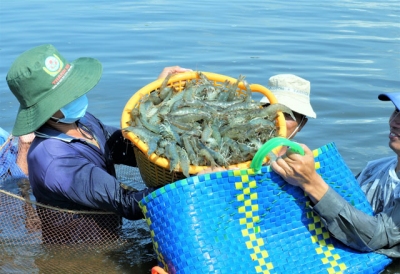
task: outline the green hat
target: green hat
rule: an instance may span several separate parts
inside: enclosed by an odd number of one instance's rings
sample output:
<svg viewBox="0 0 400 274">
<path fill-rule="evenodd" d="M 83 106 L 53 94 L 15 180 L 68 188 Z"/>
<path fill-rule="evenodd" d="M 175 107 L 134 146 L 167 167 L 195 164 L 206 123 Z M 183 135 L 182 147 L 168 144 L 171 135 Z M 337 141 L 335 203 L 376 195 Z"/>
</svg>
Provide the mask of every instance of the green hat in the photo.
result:
<svg viewBox="0 0 400 274">
<path fill-rule="evenodd" d="M 70 63 L 60 54 L 54 46 L 48 44 L 36 47 L 21 54 L 14 62 L 8 72 L 6 79 L 10 89 L 19 101 L 20 105 L 15 123 L 12 131 L 12 135 L 19 136 L 30 133 L 36 130 L 41 126 L 56 112 L 69 103 L 83 95 L 96 86 L 100 79 L 102 74 L 102 64 L 97 60 L 92 58 L 84 57 L 78 59 Z"/>
</svg>

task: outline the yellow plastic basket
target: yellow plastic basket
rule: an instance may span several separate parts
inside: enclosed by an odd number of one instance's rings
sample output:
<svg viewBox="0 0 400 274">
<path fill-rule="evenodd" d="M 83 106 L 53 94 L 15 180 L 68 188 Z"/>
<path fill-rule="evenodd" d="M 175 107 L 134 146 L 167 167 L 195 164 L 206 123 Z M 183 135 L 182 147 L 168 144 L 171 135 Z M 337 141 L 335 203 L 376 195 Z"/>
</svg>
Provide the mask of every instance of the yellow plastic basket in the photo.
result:
<svg viewBox="0 0 400 274">
<path fill-rule="evenodd" d="M 170 172 L 169 167 L 170 163 L 168 159 L 157 155 L 154 153 L 147 157 L 148 146 L 137 136 L 131 132 L 123 131 L 124 137 L 130 140 L 136 147 L 134 150 L 139 169 L 141 173 L 143 180 L 147 186 L 154 187 L 161 186 L 185 178 L 180 169 Z M 131 112 L 134 108 L 138 108 L 140 101 L 143 96 L 159 89 L 165 79 L 159 79 L 150 83 L 139 90 L 129 99 L 122 113 L 121 124 L 122 129 L 130 126 L 131 118 Z M 199 72 L 189 71 L 191 72 L 180 73 L 172 76 L 168 82 L 168 86 L 173 86 L 177 91 L 182 91 L 185 85 L 188 80 L 199 79 Z M 200 72 L 203 74 L 216 85 L 221 85 L 226 81 L 236 83 L 237 79 L 228 76 L 207 72 Z M 271 104 L 277 103 L 277 100 L 270 90 L 259 84 L 250 85 L 251 91 L 260 93 L 268 98 Z M 280 111 L 275 122 L 278 130 L 278 135 L 282 137 L 286 137 L 286 125 L 284 116 Z M 189 169 L 189 174 L 196 174 L 202 170 L 210 168 L 209 166 L 197 166 L 191 165 Z M 230 168 L 235 168 L 246 169 L 250 167 L 251 160 L 240 164 L 231 165 Z M 237 87 L 244 92 L 246 89 L 245 84 L 241 81 Z M 274 151 L 277 151 L 281 148 L 278 148 Z"/>
</svg>

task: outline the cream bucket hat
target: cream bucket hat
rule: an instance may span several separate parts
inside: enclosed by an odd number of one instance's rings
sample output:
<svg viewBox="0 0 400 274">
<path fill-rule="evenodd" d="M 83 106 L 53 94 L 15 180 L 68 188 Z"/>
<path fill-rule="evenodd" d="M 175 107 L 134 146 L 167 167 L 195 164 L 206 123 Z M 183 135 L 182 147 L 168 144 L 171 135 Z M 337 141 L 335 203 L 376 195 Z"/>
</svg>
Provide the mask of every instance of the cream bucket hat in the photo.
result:
<svg viewBox="0 0 400 274">
<path fill-rule="evenodd" d="M 278 102 L 288 107 L 293 111 L 304 115 L 309 117 L 316 118 L 316 114 L 313 109 L 310 103 L 310 82 L 302 78 L 292 74 L 279 74 L 269 78 L 268 89 L 273 93 L 276 98 Z M 262 97 L 261 102 L 265 103 L 269 103 L 268 97 Z"/>
</svg>

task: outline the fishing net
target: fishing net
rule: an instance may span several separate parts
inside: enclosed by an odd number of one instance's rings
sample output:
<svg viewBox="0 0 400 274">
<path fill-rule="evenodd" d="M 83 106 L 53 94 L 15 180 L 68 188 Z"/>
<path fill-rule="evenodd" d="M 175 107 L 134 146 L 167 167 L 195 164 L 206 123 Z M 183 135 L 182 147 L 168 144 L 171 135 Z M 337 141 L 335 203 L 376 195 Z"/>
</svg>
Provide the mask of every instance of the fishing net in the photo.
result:
<svg viewBox="0 0 400 274">
<path fill-rule="evenodd" d="M 2 131 L 0 154 L 1 171 L 0 176 L 0 273 L 133 273 L 142 273 L 138 266 L 148 263 L 148 271 L 143 273 L 149 273 L 155 257 L 153 253 L 149 231 L 144 221 L 130 221 L 108 212 L 77 211 L 65 210 L 44 205 L 36 202 L 31 192 L 29 181 L 23 171 L 24 167 L 16 164 L 18 160 L 18 138 L 10 136 L 6 137 Z M 136 182 L 132 186 L 139 189 L 144 187 L 138 169 L 122 165 L 116 165 L 118 181 L 127 185 L 131 182 Z"/>
</svg>

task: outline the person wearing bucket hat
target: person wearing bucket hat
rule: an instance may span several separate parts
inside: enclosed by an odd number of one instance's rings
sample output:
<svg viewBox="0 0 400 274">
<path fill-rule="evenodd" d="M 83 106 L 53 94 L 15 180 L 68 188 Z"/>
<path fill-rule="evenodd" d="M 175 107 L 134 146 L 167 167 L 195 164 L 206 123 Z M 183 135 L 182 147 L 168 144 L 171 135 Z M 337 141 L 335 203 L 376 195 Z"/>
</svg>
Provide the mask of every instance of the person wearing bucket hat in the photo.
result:
<svg viewBox="0 0 400 274">
<path fill-rule="evenodd" d="M 286 106 L 292 110 L 296 120 L 295 120 L 289 115 L 285 114 L 287 133 L 287 138 L 292 139 L 304 127 L 308 120 L 307 117 L 316 118 L 316 114 L 313 109 L 310 102 L 310 82 L 298 76 L 291 74 L 278 74 L 269 78 L 268 85 L 269 90 L 274 94 L 278 102 Z M 260 101 L 264 103 L 269 104 L 268 98 L 264 96 Z"/>
<path fill-rule="evenodd" d="M 130 141 L 123 138 L 121 130 L 104 124 L 94 116 L 86 111 L 88 104 L 86 94 L 96 86 L 102 75 L 102 65 L 98 60 L 88 57 L 81 57 L 72 62 L 68 62 L 52 44 L 44 44 L 23 52 L 14 62 L 11 66 L 6 77 L 9 88 L 18 100 L 20 105 L 12 132 L 13 136 L 20 136 L 34 132 L 35 136 L 28 153 L 28 161 L 29 179 L 33 194 L 38 202 L 48 205 L 71 210 L 102 210 L 113 212 L 122 217 L 132 220 L 141 219 L 143 215 L 137 203 L 153 189 L 145 189 L 140 191 L 128 190 L 117 181 L 114 164 L 121 164 L 136 166 L 136 162 Z M 189 70 L 177 66 L 164 68 L 158 78 L 164 78 L 167 74 L 183 72 Z"/>
<path fill-rule="evenodd" d="M 337 193 L 317 174 L 314 164 L 314 158 L 311 150 L 306 145 L 302 145 L 306 153 L 304 156 L 288 152 L 286 157 L 277 159 L 271 163 L 271 167 L 290 184 L 301 187 L 309 196 L 314 204 L 313 209 L 321 218 L 324 224 L 334 236 L 345 244 L 355 249 L 366 252 L 374 251 L 395 258 L 400 258 L 400 114 L 400 92 L 394 93 L 383 93 L 377 97 L 382 101 L 390 101 L 394 104 L 395 108 L 389 119 L 389 147 L 394 151 L 395 155 L 368 162 L 365 168 L 356 176 L 362 190 L 365 194 L 374 212 L 374 217 L 360 211 L 347 202 Z"/>
</svg>

